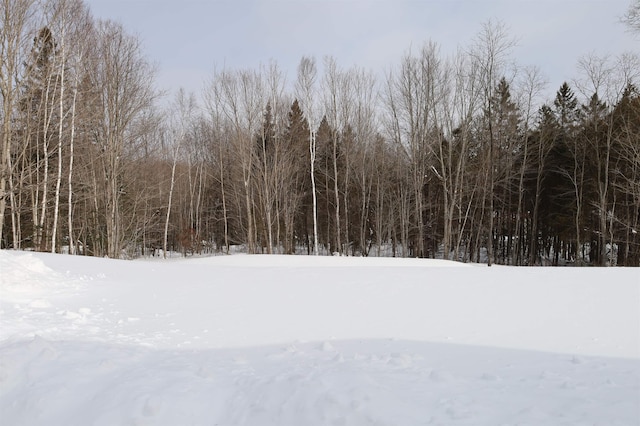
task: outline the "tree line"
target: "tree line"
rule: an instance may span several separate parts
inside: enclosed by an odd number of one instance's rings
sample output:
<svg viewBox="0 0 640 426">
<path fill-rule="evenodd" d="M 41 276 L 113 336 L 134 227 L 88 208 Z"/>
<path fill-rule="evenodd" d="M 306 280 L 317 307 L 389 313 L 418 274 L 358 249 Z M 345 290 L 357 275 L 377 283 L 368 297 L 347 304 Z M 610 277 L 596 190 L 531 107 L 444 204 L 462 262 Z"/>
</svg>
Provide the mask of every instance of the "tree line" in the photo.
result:
<svg viewBox="0 0 640 426">
<path fill-rule="evenodd" d="M 514 65 L 510 55 L 514 42 L 501 23 L 486 22 L 472 41 L 453 55 L 444 55 L 434 41 L 408 53 L 382 77 L 360 67 L 342 68 L 334 58 L 303 57 L 291 82 L 275 61 L 255 69 L 215 69 L 198 96 L 181 91 L 163 108 L 153 82 L 154 69 L 144 55 L 140 41 L 116 22 L 95 20 L 82 0 L 0 0 L 1 92 L 0 247 L 114 257 L 135 257 L 178 250 L 183 253 L 226 252 L 239 245 L 250 253 L 291 253 L 427 257 L 516 265 L 579 264 L 640 266 L 640 95 L 637 85 L 640 63 L 635 53 L 613 58 L 590 55 L 579 59 L 576 80 L 562 84 L 552 99 L 544 99 L 545 82 L 538 68 Z"/>
</svg>

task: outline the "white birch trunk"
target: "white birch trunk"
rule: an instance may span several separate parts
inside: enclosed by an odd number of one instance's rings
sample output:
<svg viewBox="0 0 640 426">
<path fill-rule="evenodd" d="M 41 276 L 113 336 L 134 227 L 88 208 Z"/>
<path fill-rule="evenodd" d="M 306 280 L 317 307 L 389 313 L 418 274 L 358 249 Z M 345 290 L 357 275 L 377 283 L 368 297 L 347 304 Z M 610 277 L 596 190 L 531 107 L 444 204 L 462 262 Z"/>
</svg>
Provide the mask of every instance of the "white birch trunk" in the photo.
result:
<svg viewBox="0 0 640 426">
<path fill-rule="evenodd" d="M 68 213 L 67 218 L 68 222 L 69 242 L 69 254 L 75 254 L 75 240 L 73 236 L 73 178 L 74 156 L 75 123 L 76 117 L 76 105 L 78 89 L 77 87 L 78 83 L 78 78 L 76 78 L 75 86 L 73 90 L 71 118 L 71 132 L 69 142 L 69 159 L 68 182 L 68 199 L 67 203 L 68 207 Z"/>
<path fill-rule="evenodd" d="M 62 147 L 64 115 L 64 100 L 65 78 L 65 48 L 64 31 L 61 40 L 60 82 L 59 117 L 57 152 L 58 158 L 58 167 L 56 179 L 56 185 L 54 201 L 54 215 L 52 228 L 51 247 L 51 252 L 56 253 L 56 244 L 58 225 L 60 198 L 60 192 L 62 177 Z"/>
<path fill-rule="evenodd" d="M 177 158 L 178 150 L 180 146 L 180 141 L 179 141 L 174 153 L 172 168 L 170 187 L 168 198 L 168 204 L 166 217 L 165 222 L 163 244 L 163 258 L 167 258 L 168 232 L 171 211 L 172 207 L 172 202 L 175 180 L 175 173 L 177 162 Z"/>
<path fill-rule="evenodd" d="M 311 129 L 311 123 L 309 124 L 310 131 L 309 135 L 310 139 L 310 159 L 311 177 L 312 189 L 313 211 L 313 218 L 314 240 L 314 255 L 319 255 L 318 238 L 317 201 L 316 187 L 315 178 L 315 170 L 316 148 L 316 140 L 315 133 Z"/>
</svg>

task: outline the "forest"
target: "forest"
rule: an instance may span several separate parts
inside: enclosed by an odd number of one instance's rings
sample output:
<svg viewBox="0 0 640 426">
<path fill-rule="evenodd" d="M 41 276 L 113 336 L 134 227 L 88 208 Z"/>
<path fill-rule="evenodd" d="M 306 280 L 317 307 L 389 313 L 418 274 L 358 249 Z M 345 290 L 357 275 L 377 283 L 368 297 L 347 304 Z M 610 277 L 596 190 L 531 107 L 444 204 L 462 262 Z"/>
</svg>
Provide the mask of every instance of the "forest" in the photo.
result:
<svg viewBox="0 0 640 426">
<path fill-rule="evenodd" d="M 126 258 L 181 252 L 185 255 L 231 252 L 339 255 L 439 258 L 510 265 L 563 265 L 640 266 L 640 60 L 636 52 L 616 57 L 584 56 L 576 59 L 576 78 L 559 86 L 549 100 L 544 75 L 539 68 L 514 64 L 510 53 L 515 43 L 503 23 L 487 22 L 470 42 L 453 54 L 444 54 L 433 40 L 405 52 L 401 60 L 382 75 L 360 67 L 341 67 L 333 57 L 302 57 L 292 80 L 274 61 L 254 69 L 213 69 L 200 94 L 179 91 L 168 103 L 154 83 L 155 68 L 146 57 L 140 39 L 116 22 L 95 19 L 83 0 L 0 0 L 0 124 L 0 248 Z M 639 34 L 638 1 L 632 4 L 627 24 Z"/>
</svg>

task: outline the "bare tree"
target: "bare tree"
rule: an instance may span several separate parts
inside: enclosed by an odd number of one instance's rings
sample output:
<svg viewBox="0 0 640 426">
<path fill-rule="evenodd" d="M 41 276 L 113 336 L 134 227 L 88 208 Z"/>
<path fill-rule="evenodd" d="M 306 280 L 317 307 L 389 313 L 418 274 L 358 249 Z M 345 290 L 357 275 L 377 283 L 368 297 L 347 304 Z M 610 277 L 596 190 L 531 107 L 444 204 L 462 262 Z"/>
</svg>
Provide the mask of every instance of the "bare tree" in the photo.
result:
<svg viewBox="0 0 640 426">
<path fill-rule="evenodd" d="M 375 147 L 379 133 L 377 126 L 377 112 L 375 107 L 376 95 L 376 81 L 372 73 L 353 68 L 346 77 L 350 83 L 351 92 L 346 102 L 353 104 L 347 112 L 350 126 L 354 134 L 354 140 L 351 147 L 347 138 L 344 150 L 347 154 L 345 160 L 345 181 L 349 181 L 349 177 L 353 168 L 354 187 L 358 190 L 360 199 L 359 208 L 359 219 L 358 240 L 360 244 L 359 250 L 363 255 L 367 255 L 369 251 L 371 232 L 369 224 L 375 172 Z M 345 210 L 347 210 L 347 203 L 345 198 Z"/>
<path fill-rule="evenodd" d="M 107 252 L 110 257 L 119 257 L 125 236 L 122 232 L 120 205 L 123 184 L 122 163 L 126 145 L 131 142 L 131 131 L 136 119 L 145 109 L 149 108 L 156 95 L 152 87 L 154 71 L 142 55 L 140 44 L 138 39 L 125 33 L 121 25 L 107 21 L 98 23 L 98 42 L 95 74 L 93 76 L 95 87 L 99 88 L 100 101 L 103 114 L 97 136 L 102 152 L 102 178 L 106 184 L 105 199 L 105 207 L 107 242 Z"/>
<path fill-rule="evenodd" d="M 2 98 L 2 130 L 0 146 L 0 247 L 5 245 L 3 235 L 5 215 L 8 200 L 15 203 L 12 179 L 13 166 L 11 156 L 11 147 L 13 134 L 12 121 L 17 100 L 19 75 L 27 44 L 30 40 L 28 33 L 32 27 L 36 11 L 37 2 L 33 0 L 1 0 L 0 5 L 0 17 L 1 21 L 0 34 L 0 91 Z M 17 231 L 14 220 L 13 228 L 14 238 L 14 246 L 16 243 Z M 12 218 L 15 214 L 12 208 Z"/>
<path fill-rule="evenodd" d="M 624 266 L 640 266 L 640 239 L 638 235 L 640 228 L 640 169 L 640 146 L 637 142 L 637 136 L 640 132 L 640 94 L 634 86 L 629 86 L 625 91 L 622 98 L 616 107 L 615 129 L 616 163 L 614 170 L 614 188 L 619 198 L 619 205 L 618 210 L 610 215 L 619 230 L 619 244 L 617 260 L 617 265 Z"/>
<path fill-rule="evenodd" d="M 520 169 L 518 176 L 518 197 L 515 229 L 518 248 L 517 247 L 516 255 L 513 259 L 514 265 L 523 265 L 525 258 L 525 235 L 523 221 L 523 216 L 525 212 L 524 200 L 525 192 L 525 179 L 530 162 L 531 151 L 530 142 L 530 136 L 531 130 L 534 126 L 533 121 L 537 103 L 537 99 L 545 85 L 545 83 L 537 68 L 533 67 L 524 69 L 520 83 L 520 98 L 519 103 L 523 112 L 523 118 L 522 127 L 523 138 Z"/>
<path fill-rule="evenodd" d="M 80 0 L 55 0 L 52 5 L 52 28 L 58 36 L 58 43 L 59 49 L 57 53 L 58 60 L 55 65 L 58 69 L 59 81 L 57 154 L 57 173 L 56 177 L 52 228 L 51 235 L 51 252 L 55 253 L 57 245 L 58 221 L 60 213 L 60 203 L 63 166 L 63 140 L 68 139 L 69 157 L 69 164 L 68 181 L 69 185 L 68 202 L 68 224 L 69 252 L 73 253 L 73 243 L 71 214 L 72 208 L 72 188 L 73 150 L 75 131 L 75 126 L 77 91 L 80 73 L 76 68 L 80 65 L 88 36 L 88 25 L 89 21 L 88 12 Z M 72 95 L 71 100 L 66 95 L 66 88 L 71 85 Z M 65 135 L 65 127 L 70 127 L 70 135 Z M 75 71 L 75 82 L 68 74 Z"/>
<path fill-rule="evenodd" d="M 65 10 L 60 10 L 59 15 L 60 15 L 59 48 L 59 58 L 56 65 L 59 69 L 58 73 L 59 77 L 58 126 L 57 155 L 58 159 L 55 189 L 52 232 L 51 233 L 51 252 L 56 253 L 59 210 L 60 202 L 60 193 L 62 178 L 63 152 L 62 153 L 64 125 L 66 113 L 65 108 L 65 92 L 66 84 L 65 73 L 67 66 L 67 36 L 69 19 L 65 14 Z M 57 3 L 64 9 L 65 3 Z"/>
<path fill-rule="evenodd" d="M 427 225 L 425 221 L 427 207 L 425 195 L 425 188 L 433 163 L 436 144 L 439 137 L 441 121 L 439 107 L 444 95 L 444 69 L 437 44 L 429 41 L 421 50 L 418 56 L 406 55 L 396 76 L 391 75 L 387 83 L 386 94 L 386 104 L 390 118 L 387 124 L 394 143 L 398 145 L 400 152 L 407 161 L 413 213 L 411 233 L 408 229 L 405 234 L 413 234 L 412 242 L 404 241 L 412 246 L 412 255 L 418 257 L 427 257 L 425 241 Z"/>
<path fill-rule="evenodd" d="M 254 147 L 254 136 L 258 134 L 262 119 L 263 109 L 265 105 L 263 83 L 257 71 L 237 71 L 239 72 L 223 71 L 215 74 L 211 84 L 210 92 L 207 96 L 207 106 L 210 113 L 221 116 L 231 129 L 230 141 L 234 156 L 233 161 L 239 172 L 242 190 L 235 193 L 242 193 L 245 213 L 244 221 L 246 239 L 249 253 L 257 252 L 254 193 L 255 179 L 254 167 L 256 151 Z"/>
<path fill-rule="evenodd" d="M 346 124 L 344 120 L 349 114 L 347 111 L 350 106 L 349 91 L 349 79 L 338 69 L 337 64 L 334 58 L 326 57 L 324 66 L 325 70 L 322 82 L 326 115 L 329 119 L 329 123 L 331 130 L 331 157 L 333 169 L 334 214 L 335 225 L 335 245 L 332 250 L 339 253 L 343 252 L 341 237 L 340 208 L 341 203 L 339 190 L 338 161 L 338 148 L 340 131 L 344 128 Z"/>
<path fill-rule="evenodd" d="M 590 100 L 584 106 L 586 134 L 590 150 L 589 160 L 593 163 L 596 173 L 594 185 L 597 196 L 594 206 L 598 214 L 598 247 L 597 260 L 602 266 L 615 261 L 614 252 L 607 259 L 607 245 L 613 252 L 614 242 L 614 234 L 613 220 L 615 216 L 615 194 L 612 190 L 612 182 L 615 177 L 615 139 L 614 134 L 615 122 L 618 118 L 613 106 L 619 103 L 628 88 L 632 86 L 639 76 L 638 66 L 640 62 L 636 55 L 624 55 L 616 60 L 612 58 L 589 55 L 579 60 L 579 67 L 582 73 L 582 79 L 577 81 L 577 85 L 585 98 Z"/>
<path fill-rule="evenodd" d="M 164 230 L 163 247 L 163 255 L 166 259 L 168 248 L 167 243 L 168 239 L 169 223 L 171 214 L 173 197 L 175 182 L 176 167 L 178 162 L 180 151 L 186 137 L 187 129 L 193 117 L 194 111 L 196 107 L 195 96 L 191 93 L 188 97 L 182 88 L 180 89 L 176 96 L 172 110 L 177 110 L 177 114 L 173 115 L 174 119 L 171 126 L 171 141 L 173 145 L 171 174 Z"/>
<path fill-rule="evenodd" d="M 91 38 L 90 35 L 93 30 L 93 21 L 88 11 L 81 2 L 75 2 L 78 4 L 77 9 L 72 9 L 73 16 L 77 21 L 74 33 L 74 41 L 70 60 L 73 62 L 71 67 L 74 71 L 72 87 L 71 113 L 69 143 L 69 158 L 67 182 L 68 188 L 67 211 L 67 221 L 69 244 L 69 254 L 76 254 L 76 244 L 73 226 L 73 188 L 74 166 L 74 155 L 76 131 L 78 95 L 80 88 L 82 74 L 82 63 L 87 54 Z"/>
<path fill-rule="evenodd" d="M 300 99 L 302 100 L 303 107 L 309 126 L 309 142 L 310 164 L 310 172 L 313 207 L 314 252 L 315 256 L 319 254 L 318 237 L 317 193 L 316 192 L 315 171 L 316 153 L 317 148 L 315 131 L 316 125 L 316 105 L 315 82 L 317 74 L 315 59 L 308 57 L 303 57 L 298 67 L 298 78 L 296 84 L 296 90 Z"/>
<path fill-rule="evenodd" d="M 477 63 L 467 55 L 459 52 L 451 63 L 447 65 L 446 79 L 447 89 L 443 102 L 443 128 L 447 136 L 440 139 L 437 148 L 438 169 L 434 171 L 442 186 L 443 216 L 443 251 L 445 257 L 449 257 L 453 251 L 453 258 L 458 259 L 466 228 L 469 223 L 469 212 L 477 189 L 476 180 L 469 177 L 468 162 L 473 123 L 480 106 L 480 88 Z"/>
<path fill-rule="evenodd" d="M 210 130 L 208 137 L 210 138 L 209 145 L 212 156 L 211 166 L 218 168 L 213 174 L 220 185 L 220 197 L 222 209 L 223 230 L 225 251 L 228 255 L 229 249 L 229 222 L 227 210 L 227 194 L 226 177 L 224 164 L 225 152 L 223 140 L 223 117 L 222 94 L 219 85 L 217 75 L 215 75 L 205 91 L 203 95 L 205 107 L 208 115 L 207 117 Z"/>
<path fill-rule="evenodd" d="M 640 33 L 640 0 L 631 0 L 629 7 L 625 14 L 622 18 L 622 22 L 628 26 L 631 31 L 638 33 Z"/>
<path fill-rule="evenodd" d="M 48 25 L 43 25 L 39 30 L 34 40 L 29 59 L 25 67 L 25 76 L 20 103 L 20 114 L 25 130 L 22 135 L 25 145 L 29 146 L 29 155 L 35 155 L 35 159 L 30 159 L 26 161 L 31 182 L 31 201 L 33 232 L 33 245 L 38 250 L 45 250 L 47 245 L 50 206 L 51 202 L 49 198 L 51 190 L 52 174 L 55 166 L 50 161 L 54 155 L 57 135 L 56 122 L 60 120 L 58 106 L 61 95 L 62 84 L 59 64 L 60 56 L 56 38 Z"/>
<path fill-rule="evenodd" d="M 257 133 L 257 140 L 255 161 L 257 205 L 259 221 L 262 226 L 258 233 L 262 233 L 268 254 L 274 253 L 276 244 L 280 244 L 282 209 L 282 198 L 288 190 L 282 188 L 282 184 L 289 181 L 288 156 L 282 140 L 282 134 L 285 126 L 286 108 L 287 103 L 284 96 L 285 84 L 284 76 L 275 62 L 271 62 L 268 67 L 262 69 L 263 86 L 265 90 L 264 96 L 266 104 L 260 129 Z"/>
<path fill-rule="evenodd" d="M 487 130 L 488 142 L 486 172 L 486 186 L 487 190 L 483 192 L 483 203 L 488 198 L 489 205 L 487 214 L 488 218 L 487 241 L 487 262 L 490 267 L 494 258 L 493 242 L 494 238 L 494 212 L 495 162 L 495 134 L 493 126 L 494 120 L 494 115 L 492 103 L 495 87 L 497 87 L 498 79 L 504 76 L 509 52 L 515 43 L 508 35 L 504 24 L 489 22 L 485 23 L 476 38 L 475 43 L 471 49 L 470 54 L 478 64 L 480 76 L 480 86 L 483 94 L 482 101 L 484 110 L 487 120 Z"/>
</svg>

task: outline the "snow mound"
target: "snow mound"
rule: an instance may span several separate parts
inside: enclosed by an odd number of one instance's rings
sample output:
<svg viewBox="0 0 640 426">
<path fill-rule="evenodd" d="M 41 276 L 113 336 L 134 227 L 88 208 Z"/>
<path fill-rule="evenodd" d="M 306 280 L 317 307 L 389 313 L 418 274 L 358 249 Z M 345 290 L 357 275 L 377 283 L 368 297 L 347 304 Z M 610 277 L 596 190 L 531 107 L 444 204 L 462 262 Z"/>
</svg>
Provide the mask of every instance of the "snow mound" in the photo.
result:
<svg viewBox="0 0 640 426">
<path fill-rule="evenodd" d="M 22 294 L 32 294 L 52 286 L 59 286 L 62 279 L 61 275 L 46 265 L 42 259 L 33 253 L 21 252 L 11 253 L 4 250 L 0 250 L 0 288 L 3 292 L 3 298 L 7 296 L 7 293 Z"/>
</svg>

